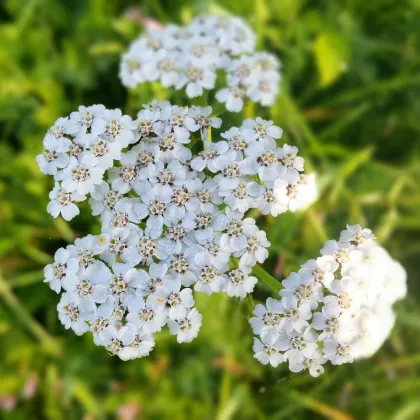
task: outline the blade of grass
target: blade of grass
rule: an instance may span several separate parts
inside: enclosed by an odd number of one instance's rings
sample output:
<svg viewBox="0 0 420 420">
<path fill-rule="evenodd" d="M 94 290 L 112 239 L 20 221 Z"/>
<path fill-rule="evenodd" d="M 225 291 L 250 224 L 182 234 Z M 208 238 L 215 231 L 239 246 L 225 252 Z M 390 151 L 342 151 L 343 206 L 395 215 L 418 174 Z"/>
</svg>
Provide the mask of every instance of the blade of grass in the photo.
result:
<svg viewBox="0 0 420 420">
<path fill-rule="evenodd" d="M 350 420 L 354 417 L 342 411 L 335 408 L 331 407 L 324 403 L 313 398 L 298 392 L 299 391 L 288 391 L 286 394 L 298 403 L 305 406 L 313 411 L 318 414 L 330 419 L 337 420 Z"/>
<path fill-rule="evenodd" d="M 53 339 L 43 327 L 34 320 L 10 288 L 10 287 L 0 273 L 0 296 L 5 304 L 16 316 L 25 327 L 43 346 L 47 352 L 55 356 L 59 356 L 61 353 L 58 343 Z"/>
<path fill-rule="evenodd" d="M 260 280 L 273 291 L 277 293 L 278 291 L 282 289 L 282 286 L 280 282 L 272 276 L 265 271 L 262 267 L 257 264 L 253 268 L 253 270 L 252 270 L 256 277 Z"/>
<path fill-rule="evenodd" d="M 357 153 L 353 154 L 341 168 L 338 173 L 336 181 L 333 187 L 329 198 L 329 202 L 333 205 L 336 204 L 341 192 L 344 187 L 345 181 L 352 175 L 357 171 L 357 169 L 370 159 L 374 150 L 374 147 L 368 147 Z"/>
</svg>

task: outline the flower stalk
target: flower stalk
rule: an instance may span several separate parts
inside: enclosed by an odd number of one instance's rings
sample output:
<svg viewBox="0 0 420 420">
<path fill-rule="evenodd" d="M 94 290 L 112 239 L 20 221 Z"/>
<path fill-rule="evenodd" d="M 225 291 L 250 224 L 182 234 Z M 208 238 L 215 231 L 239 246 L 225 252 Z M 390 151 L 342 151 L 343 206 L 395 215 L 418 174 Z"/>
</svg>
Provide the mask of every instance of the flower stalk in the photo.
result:
<svg viewBox="0 0 420 420">
<path fill-rule="evenodd" d="M 276 293 L 278 293 L 282 288 L 282 284 L 275 278 L 268 273 L 259 265 L 255 265 L 253 268 L 253 272 L 258 279 L 262 281 L 265 285 Z"/>
</svg>

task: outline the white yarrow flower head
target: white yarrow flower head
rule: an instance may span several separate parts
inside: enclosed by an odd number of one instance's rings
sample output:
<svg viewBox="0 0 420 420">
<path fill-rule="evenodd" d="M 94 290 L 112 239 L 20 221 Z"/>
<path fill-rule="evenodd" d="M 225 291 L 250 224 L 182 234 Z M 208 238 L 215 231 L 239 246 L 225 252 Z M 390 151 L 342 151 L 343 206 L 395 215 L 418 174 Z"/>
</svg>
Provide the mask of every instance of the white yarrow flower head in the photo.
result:
<svg viewBox="0 0 420 420">
<path fill-rule="evenodd" d="M 81 212 L 76 204 L 88 198 L 93 216 L 100 216 L 101 233 L 76 239 L 75 243 L 57 251 L 53 263 L 45 267 L 45 280 L 56 293 L 63 293 L 58 308 L 60 321 L 77 334 L 92 332 L 95 344 L 105 347 L 109 354 L 127 360 L 147 356 L 154 347 L 154 335 L 167 327 L 179 343 L 188 343 L 197 336 L 203 319 L 195 307 L 195 294 L 225 293 L 232 298 L 244 298 L 254 290 L 258 280 L 253 274 L 253 267 L 266 261 L 270 244 L 264 231 L 259 229 L 255 219 L 244 214 L 249 210 L 256 209 L 276 215 L 287 210 L 287 204 L 275 200 L 275 186 L 280 183 L 289 185 L 291 176 L 298 181 L 303 174 L 303 160 L 294 146 L 278 147 L 276 143 L 283 131 L 271 121 L 246 119 L 241 126 L 228 129 L 220 139 L 212 135 L 212 129 L 221 127 L 223 121 L 214 115 L 211 107 L 175 107 L 166 101 L 153 101 L 139 110 L 136 121 L 117 110 L 108 110 L 102 106 L 81 107 L 69 117 L 58 120 L 47 135 L 43 146 L 54 153 L 54 158 L 47 162 L 44 155 L 37 158 L 41 170 L 53 176 L 55 180 L 47 210 L 53 216 L 70 220 Z M 282 351 L 292 351 L 289 343 L 285 346 L 281 328 L 288 334 L 299 334 L 309 327 L 310 312 L 323 296 L 321 286 L 313 287 L 304 302 L 298 301 L 296 293 L 313 280 L 312 264 L 298 282 L 291 281 L 286 303 L 270 302 L 269 314 L 259 309 L 257 316 L 264 318 L 256 323 L 255 331 L 261 334 L 263 345 L 259 358 L 274 365 L 285 361 Z M 211 39 L 215 23 L 206 22 L 209 41 L 200 38 L 190 42 L 191 65 L 200 66 L 200 57 L 212 64 L 214 50 Z M 177 45 L 154 33 L 143 47 L 150 55 L 163 50 L 165 45 Z M 321 278 L 321 270 L 337 269 L 338 264 L 333 253 L 317 263 L 317 278 Z M 328 284 L 334 293 L 349 294 L 358 283 L 336 283 L 334 277 Z M 342 239 L 353 243 L 357 234 L 369 241 L 369 232 L 349 229 Z M 327 316 L 344 307 L 340 301 L 331 299 Z M 241 47 L 231 33 L 233 45 L 225 54 L 241 54 Z M 137 76 L 148 74 L 149 67 L 139 68 Z M 300 369 L 303 361 L 297 358 L 293 369 Z M 238 29 L 235 35 L 247 37 L 248 32 Z M 317 361 L 312 361 L 313 371 L 320 371 Z M 226 36 L 225 29 L 219 27 L 219 38 Z M 335 253 L 338 243 L 325 251 Z M 253 64 L 243 58 L 241 64 Z M 324 272 L 326 284 L 330 277 Z M 350 264 L 358 264 L 354 257 Z"/>
<path fill-rule="evenodd" d="M 194 308 L 182 317 L 181 317 L 176 320 L 171 320 L 168 322 L 170 333 L 177 336 L 177 341 L 180 343 L 190 342 L 197 337 L 200 328 L 202 323 L 202 315 Z"/>
<path fill-rule="evenodd" d="M 325 363 L 329 361 L 333 366 L 352 362 L 360 358 L 369 357 L 377 351 L 389 335 L 395 321 L 395 315 L 392 308 L 394 302 L 406 295 L 406 273 L 403 267 L 389 256 L 385 249 L 376 243 L 372 231 L 357 225 L 349 225 L 341 232 L 339 241 L 328 241 L 321 251 L 322 256 L 304 263 L 298 273 L 291 273 L 289 277 L 282 282 L 283 287 L 280 291 L 280 300 L 268 298 L 266 306 L 258 304 L 250 321 L 254 334 L 260 338 L 255 338 L 254 348 L 255 356 L 261 363 L 275 365 L 288 361 L 291 372 L 309 371 L 310 375 L 316 377 L 323 373 Z"/>
<path fill-rule="evenodd" d="M 50 194 L 51 201 L 48 206 L 48 211 L 53 217 L 57 217 L 61 214 L 65 220 L 70 220 L 80 213 L 75 203 L 83 201 L 91 194 L 91 200 L 99 200 L 98 193 L 106 194 L 103 180 L 107 169 L 113 167 L 115 161 L 121 161 L 121 149 L 138 140 L 137 125 L 129 116 L 123 116 L 120 110 L 108 110 L 102 105 L 94 105 L 89 107 L 80 106 L 78 111 L 71 113 L 69 117 L 58 119 L 55 123 L 47 132 L 44 139 L 44 152 L 35 158 L 41 171 L 46 174 L 54 176 L 55 185 Z M 98 213 L 103 211 L 99 203 L 94 203 Z"/>
<path fill-rule="evenodd" d="M 165 87 L 173 87 L 178 90 L 184 89 L 189 98 L 201 97 L 205 92 L 215 89 L 217 74 L 224 72 L 228 84 L 216 92 L 216 99 L 225 105 L 230 112 L 240 112 L 247 100 L 266 106 L 273 105 L 279 92 L 280 74 L 280 64 L 274 56 L 266 52 L 255 52 L 255 35 L 241 18 L 222 15 L 204 15 L 192 20 L 186 27 L 180 27 L 170 24 L 160 30 L 151 29 L 131 44 L 128 50 L 122 55 L 119 74 L 122 84 L 130 89 L 146 82 L 158 82 Z"/>
</svg>

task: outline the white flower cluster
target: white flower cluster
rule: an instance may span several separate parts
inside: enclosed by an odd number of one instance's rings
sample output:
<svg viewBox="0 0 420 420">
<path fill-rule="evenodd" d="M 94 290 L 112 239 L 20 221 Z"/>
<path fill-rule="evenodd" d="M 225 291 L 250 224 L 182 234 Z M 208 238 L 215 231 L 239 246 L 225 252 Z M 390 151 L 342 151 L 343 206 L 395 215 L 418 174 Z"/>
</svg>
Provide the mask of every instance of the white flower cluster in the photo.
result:
<svg viewBox="0 0 420 420">
<path fill-rule="evenodd" d="M 257 208 L 265 215 L 270 213 L 275 216 L 288 210 L 295 211 L 305 208 L 317 198 L 317 186 L 314 174 L 303 175 L 303 159 L 297 156 L 297 148 L 286 144 L 281 148 L 277 148 L 275 139 L 282 137 L 282 130 L 270 121 L 246 119 L 240 128 L 234 127 L 221 134 L 223 140 L 213 144 L 205 139 L 210 128 L 221 128 L 221 118 L 211 117 L 212 107 L 184 107 L 172 106 L 166 101 L 152 101 L 139 112 L 135 121 L 118 109 L 110 110 L 101 105 L 81 106 L 67 118 L 59 118 L 48 131 L 43 142 L 45 151 L 35 158 L 42 172 L 54 176 L 55 183 L 47 210 L 54 217 L 61 215 L 66 220 L 70 220 L 80 213 L 76 203 L 83 201 L 90 195 L 90 201 L 94 215 L 108 213 L 125 194 L 130 193 L 142 196 L 149 196 L 152 189 L 163 199 L 168 208 L 159 220 L 175 221 L 178 216 L 184 216 L 193 204 L 177 205 L 164 200 L 175 200 L 171 193 L 180 195 L 183 189 L 188 196 L 199 194 L 203 182 L 213 198 L 209 199 L 214 205 L 228 206 L 231 210 L 244 213 L 250 208 Z M 205 149 L 193 157 L 189 148 L 198 139 L 203 140 Z M 170 178 L 166 181 L 158 177 L 169 168 Z M 204 203 L 205 197 L 194 197 L 194 206 Z"/>
<path fill-rule="evenodd" d="M 70 117 L 64 118 L 59 118 L 46 134 L 43 141 L 44 151 L 35 158 L 43 174 L 54 175 L 55 185 L 50 194 L 50 201 L 47 210 L 54 217 L 61 215 L 66 220 L 70 220 L 80 213 L 75 202 L 80 202 L 86 199 L 86 195 L 91 194 L 102 184 L 105 171 L 114 166 L 114 161 L 119 161 L 122 156 L 122 149 L 139 140 L 140 136 L 137 122 L 132 121 L 131 117 L 122 114 L 119 109 L 109 110 L 102 105 L 95 105 L 88 107 L 80 106 L 78 111 L 71 113 Z"/>
<path fill-rule="evenodd" d="M 185 88 L 187 96 L 191 98 L 202 96 L 204 91 L 216 88 L 217 71 L 225 71 L 227 86 L 219 90 L 216 94 L 217 101 L 224 103 L 229 111 L 238 112 L 242 109 L 245 97 L 264 106 L 272 105 L 278 93 L 278 86 L 280 81 L 279 62 L 273 55 L 265 52 L 255 52 L 255 35 L 240 18 L 220 15 L 204 15 L 193 20 L 189 25 L 182 27 L 171 24 L 161 29 L 148 30 L 148 32 L 132 43 L 128 51 L 122 57 L 120 69 L 120 77 L 125 87 L 134 87 L 141 83 L 158 81 L 165 87 L 173 87 L 178 90 Z"/>
<path fill-rule="evenodd" d="M 102 223 L 101 234 L 76 240 L 75 244 L 57 251 L 54 262 L 45 268 L 45 281 L 58 293 L 64 291 L 58 309 L 60 319 L 66 328 L 71 328 L 79 335 L 91 329 L 95 342 L 123 359 L 145 356 L 154 345 L 153 334 L 167 324 L 179 342 L 188 342 L 197 336 L 201 323 L 201 316 L 194 307 L 193 291 L 206 293 L 225 292 L 230 296 L 243 297 L 252 292 L 257 281 L 251 274 L 252 267 L 268 258 L 266 233 L 258 228 L 255 219 L 244 217 L 248 209 L 255 208 L 275 216 L 289 209 L 294 210 L 307 204 L 306 192 L 311 184 L 303 173 L 304 160 L 297 155 L 297 148 L 287 145 L 277 147 L 275 139 L 281 138 L 282 130 L 270 121 L 247 119 L 240 128 L 232 128 L 222 134 L 223 140 L 214 143 L 207 140 L 210 127 L 220 127 L 221 119 L 211 117 L 211 107 L 180 108 L 165 101 L 153 101 L 140 111 L 135 121 L 116 110 L 107 110 L 101 106 L 82 107 L 68 118 L 58 120 L 43 142 L 48 151 L 36 157 L 42 170 L 55 175 L 57 181 L 48 209 L 55 217 L 61 212 L 68 220 L 80 211 L 72 201 L 80 201 L 89 193 L 93 215 L 100 215 Z M 204 149 L 194 156 L 190 149 Z M 55 151 L 54 158 L 45 157 Z"/>
<path fill-rule="evenodd" d="M 298 273 L 293 273 L 282 282 L 283 288 L 280 292 L 281 300 L 267 299 L 266 306 L 257 305 L 250 323 L 254 332 L 260 338 L 254 338 L 254 347 L 255 357 L 263 364 L 270 364 L 275 367 L 288 360 L 290 371 L 297 372 L 307 369 L 312 376 L 317 376 L 323 373 L 323 364 L 329 361 L 334 365 L 349 363 L 356 359 L 368 357 L 375 353 L 387 338 L 394 324 L 395 318 L 392 308 L 393 303 L 406 295 L 406 272 L 400 264 L 391 258 L 385 249 L 377 244 L 371 231 L 354 224 L 342 232 L 338 241 L 328 241 L 321 251 L 322 256 L 304 263 Z"/>
</svg>

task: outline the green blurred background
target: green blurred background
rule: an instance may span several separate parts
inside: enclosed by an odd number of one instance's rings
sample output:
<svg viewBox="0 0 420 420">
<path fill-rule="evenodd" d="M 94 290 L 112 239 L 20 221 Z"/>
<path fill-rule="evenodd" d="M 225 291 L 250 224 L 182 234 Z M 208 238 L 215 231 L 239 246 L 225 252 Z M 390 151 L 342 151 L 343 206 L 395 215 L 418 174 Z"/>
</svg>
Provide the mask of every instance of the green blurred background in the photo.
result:
<svg viewBox="0 0 420 420">
<path fill-rule="evenodd" d="M 420 288 L 418 283 L 420 264 L 420 0 L 267 0 L 197 1 L 149 0 L 133 2 L 104 0 L 1 0 L 0 9 L 0 417 L 7 419 L 102 419 L 106 418 L 243 419 L 322 418 L 347 419 L 420 419 Z M 276 53 L 283 63 L 282 93 L 272 109 L 246 108 L 245 115 L 272 119 L 285 130 L 284 141 L 298 146 L 307 163 L 307 170 L 317 171 L 321 189 L 320 199 L 305 213 L 258 219 L 261 227 L 266 229 L 273 247 L 266 269 L 281 279 L 307 259 L 316 256 L 326 238 L 335 238 L 348 221 L 370 227 L 394 257 L 400 260 L 409 272 L 409 297 L 397 305 L 398 320 L 390 339 L 372 359 L 337 367 L 329 366 L 320 378 L 288 372 L 287 366 L 263 367 L 252 357 L 252 336 L 248 321 L 255 301 L 263 300 L 272 293 L 259 284 L 253 299 L 237 300 L 225 296 L 199 297 L 198 306 L 204 317 L 200 336 L 192 344 L 177 345 L 175 338 L 166 333 L 157 334 L 157 345 L 150 358 L 124 363 L 94 345 L 89 334 L 79 338 L 59 325 L 56 310 L 58 296 L 42 283 L 44 265 L 51 262 L 55 249 L 98 229 L 98 222 L 91 217 L 88 206 L 83 206 L 81 215 L 70 223 L 53 219 L 45 212 L 52 180 L 40 173 L 33 158 L 41 151 L 43 134 L 58 117 L 67 115 L 81 104 L 101 103 L 110 108 L 118 107 L 134 116 L 144 102 L 167 95 L 160 87 L 148 85 L 128 93 L 117 79 L 119 56 L 150 20 L 185 23 L 198 13 L 223 11 L 242 16 L 257 33 L 259 48 Z M 224 128 L 238 122 L 238 116 L 223 114 Z"/>
</svg>

